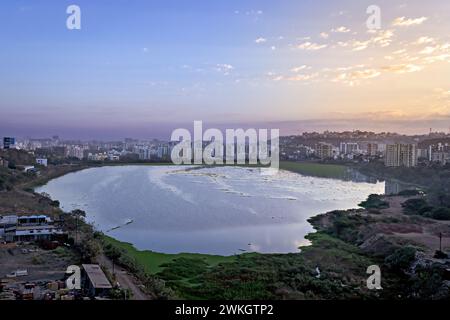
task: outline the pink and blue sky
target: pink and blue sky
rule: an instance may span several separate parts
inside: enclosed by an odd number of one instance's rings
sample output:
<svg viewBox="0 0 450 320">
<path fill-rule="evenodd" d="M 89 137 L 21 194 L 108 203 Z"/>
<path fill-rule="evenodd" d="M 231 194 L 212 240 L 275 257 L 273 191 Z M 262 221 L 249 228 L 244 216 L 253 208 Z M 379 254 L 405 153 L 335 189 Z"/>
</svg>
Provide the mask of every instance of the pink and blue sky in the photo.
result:
<svg viewBox="0 0 450 320">
<path fill-rule="evenodd" d="M 430 129 L 448 131 L 450 123 L 450 2 L 442 0 L 365 1 L 231 0 L 224 1 L 190 0 L 70 0 L 1 1 L 0 8 L 0 135 L 31 136 L 46 136 L 57 134 L 69 138 L 169 137 L 171 131 L 180 126 L 192 126 L 193 120 L 203 120 L 207 126 L 226 127 L 252 126 L 280 128 L 283 135 L 310 130 L 353 130 L 396 131 L 408 133 L 425 133 Z M 80 6 L 82 14 L 82 30 L 66 29 L 66 8 L 73 3 Z M 381 30 L 373 31 L 366 27 L 368 5 L 378 5 L 381 10 Z"/>
</svg>

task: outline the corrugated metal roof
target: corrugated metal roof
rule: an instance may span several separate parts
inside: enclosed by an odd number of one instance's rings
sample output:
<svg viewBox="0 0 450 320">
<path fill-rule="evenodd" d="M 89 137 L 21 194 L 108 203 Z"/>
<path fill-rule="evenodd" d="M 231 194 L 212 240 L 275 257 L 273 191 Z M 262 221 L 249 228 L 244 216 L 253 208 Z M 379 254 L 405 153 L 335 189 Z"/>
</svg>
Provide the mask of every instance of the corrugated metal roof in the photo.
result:
<svg viewBox="0 0 450 320">
<path fill-rule="evenodd" d="M 12 215 L 8 216 L 0 216 L 0 223 L 3 224 L 16 224 L 17 222 L 18 216 Z"/>
<path fill-rule="evenodd" d="M 106 276 L 102 270 L 99 265 L 91 264 L 83 264 L 82 266 L 95 289 L 111 289 L 112 287 Z"/>
</svg>

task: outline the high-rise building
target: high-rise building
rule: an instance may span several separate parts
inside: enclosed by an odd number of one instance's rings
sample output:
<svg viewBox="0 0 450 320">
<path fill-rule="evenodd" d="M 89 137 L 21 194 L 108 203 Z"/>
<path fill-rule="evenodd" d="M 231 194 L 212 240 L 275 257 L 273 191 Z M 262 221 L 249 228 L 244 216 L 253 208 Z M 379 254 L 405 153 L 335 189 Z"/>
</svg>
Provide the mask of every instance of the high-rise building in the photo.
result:
<svg viewBox="0 0 450 320">
<path fill-rule="evenodd" d="M 450 146 L 448 143 L 442 144 L 444 143 L 439 143 L 435 145 L 430 145 L 428 151 L 429 161 L 439 163 L 444 165 L 450 162 Z"/>
<path fill-rule="evenodd" d="M 141 145 L 139 146 L 135 146 L 134 149 L 134 153 L 138 154 L 139 160 L 150 160 L 151 158 L 151 149 L 149 146 L 145 146 Z"/>
<path fill-rule="evenodd" d="M 15 138 L 11 137 L 4 137 L 3 140 L 3 147 L 4 149 L 8 149 L 13 148 L 16 142 L 15 143 Z"/>
<path fill-rule="evenodd" d="M 385 161 L 385 166 L 390 167 L 398 167 L 402 166 L 407 167 L 416 167 L 417 163 L 416 145 L 412 144 L 393 144 L 386 146 Z"/>
<path fill-rule="evenodd" d="M 81 160 L 84 158 L 84 148 L 80 146 L 70 146 L 67 151 L 67 155 L 68 157 L 77 158 Z"/>
<path fill-rule="evenodd" d="M 349 142 L 345 143 L 346 142 L 341 142 L 340 145 L 340 153 L 344 155 L 356 154 L 358 152 L 359 148 L 358 144 L 356 143 Z"/>
<path fill-rule="evenodd" d="M 333 156 L 333 145 L 326 143 L 319 143 L 316 145 L 315 152 L 316 156 L 320 158 L 321 159 L 325 159 L 332 158 Z"/>
<path fill-rule="evenodd" d="M 368 143 L 367 146 L 367 155 L 370 156 L 376 156 L 378 152 L 378 144 L 374 143 Z"/>
</svg>

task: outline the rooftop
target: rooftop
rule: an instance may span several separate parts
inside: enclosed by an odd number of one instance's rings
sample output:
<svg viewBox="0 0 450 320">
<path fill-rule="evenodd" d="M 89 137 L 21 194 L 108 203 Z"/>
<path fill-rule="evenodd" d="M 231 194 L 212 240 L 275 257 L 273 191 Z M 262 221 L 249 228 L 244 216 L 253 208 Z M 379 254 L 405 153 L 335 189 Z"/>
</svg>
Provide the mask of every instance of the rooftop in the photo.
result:
<svg viewBox="0 0 450 320">
<path fill-rule="evenodd" d="M 82 266 L 94 288 L 99 289 L 111 289 L 112 287 L 99 265 L 91 264 L 83 264 Z"/>
</svg>

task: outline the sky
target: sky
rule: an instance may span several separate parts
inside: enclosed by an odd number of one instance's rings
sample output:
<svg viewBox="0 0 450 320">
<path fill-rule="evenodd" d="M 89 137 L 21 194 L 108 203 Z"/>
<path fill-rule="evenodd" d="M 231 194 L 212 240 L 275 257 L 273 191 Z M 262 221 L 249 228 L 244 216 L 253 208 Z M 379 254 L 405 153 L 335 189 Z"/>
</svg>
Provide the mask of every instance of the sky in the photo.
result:
<svg viewBox="0 0 450 320">
<path fill-rule="evenodd" d="M 56 134 L 68 138 L 115 138 L 126 137 L 149 138 L 169 138 L 172 129 L 193 126 L 193 120 L 202 120 L 207 127 L 230 128 L 247 127 L 280 128 L 282 135 L 315 130 L 352 130 L 395 131 L 407 133 L 427 133 L 431 128 L 447 132 L 450 128 L 450 1 L 440 0 L 387 1 L 229 0 L 70 0 L 18 0 L 0 2 L 0 135 L 44 137 Z M 66 8 L 73 3 L 81 8 L 81 30 L 68 30 Z M 380 7 L 381 29 L 369 30 L 365 22 L 369 16 L 366 11 L 371 4 Z"/>
</svg>

